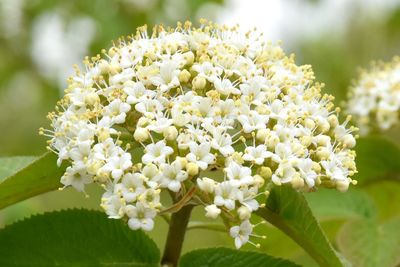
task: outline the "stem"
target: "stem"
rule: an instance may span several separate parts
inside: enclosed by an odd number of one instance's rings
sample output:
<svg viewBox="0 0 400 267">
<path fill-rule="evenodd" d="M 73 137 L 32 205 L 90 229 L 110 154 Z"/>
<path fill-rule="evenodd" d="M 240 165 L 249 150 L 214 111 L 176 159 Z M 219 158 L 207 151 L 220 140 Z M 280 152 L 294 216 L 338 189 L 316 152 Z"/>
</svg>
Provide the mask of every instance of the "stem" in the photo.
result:
<svg viewBox="0 0 400 267">
<path fill-rule="evenodd" d="M 193 221 L 195 222 L 190 222 L 187 227 L 187 230 L 198 229 L 204 229 L 211 230 L 215 231 L 222 232 L 226 233 L 227 232 L 226 228 L 222 225 L 217 223 L 213 223 L 197 222 Z"/>
<path fill-rule="evenodd" d="M 289 225 L 277 214 L 267 208 L 259 208 L 255 213 L 279 229 L 292 239 L 306 251 L 320 266 L 332 266 L 332 264 L 326 261 L 326 260 L 315 248 L 309 241 L 303 238 Z"/>
<path fill-rule="evenodd" d="M 192 205 L 187 205 L 183 207 L 177 212 L 172 214 L 169 226 L 167 240 L 165 245 L 163 257 L 161 261 L 162 265 L 173 266 L 177 266 L 181 251 L 185 235 L 191 212 L 194 206 Z"/>
</svg>

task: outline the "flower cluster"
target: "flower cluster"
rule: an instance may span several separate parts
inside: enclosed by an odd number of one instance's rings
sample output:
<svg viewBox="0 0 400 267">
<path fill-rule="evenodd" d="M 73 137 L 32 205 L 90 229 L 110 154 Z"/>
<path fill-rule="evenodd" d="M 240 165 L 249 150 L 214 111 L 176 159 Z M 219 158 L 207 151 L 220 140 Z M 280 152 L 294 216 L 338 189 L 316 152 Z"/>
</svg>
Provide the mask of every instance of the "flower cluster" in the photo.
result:
<svg viewBox="0 0 400 267">
<path fill-rule="evenodd" d="M 348 113 L 353 115 L 362 135 L 374 130 L 386 130 L 399 122 L 400 100 L 400 57 L 395 57 L 391 62 L 385 63 L 381 62 L 373 63 L 370 70 L 363 70 L 358 81 L 350 88 L 349 97 L 347 108 Z"/>
<path fill-rule="evenodd" d="M 298 190 L 311 191 L 320 186 L 346 191 L 355 172 L 354 151 L 355 139 L 345 124 L 340 124 L 330 96 L 321 94 L 321 85 L 313 83 L 314 76 L 310 66 L 296 66 L 293 56 L 287 57 L 279 46 L 262 40 L 262 35 L 255 31 L 243 33 L 236 27 L 230 28 L 204 22 L 200 28 L 193 28 L 188 22 L 173 29 L 155 28 L 149 37 L 145 28 L 140 28 L 135 36 L 121 40 L 101 56 L 85 60 L 86 71 L 76 70 L 76 75 L 69 79 L 69 86 L 56 111 L 49 115 L 53 130 L 42 130 L 43 135 L 50 135 L 49 148 L 58 154 L 59 162 L 66 161 L 70 164 L 60 182 L 83 192 L 85 184 L 96 182 L 102 184 L 105 189 L 101 205 L 110 218 L 126 218 L 131 229 L 152 230 L 156 214 L 169 209 L 160 201 L 160 194 L 167 191 L 178 199 L 186 199 L 189 193 L 191 203 L 204 205 L 206 217 L 223 219 L 238 248 L 250 240 L 254 226 L 250 221 L 251 214 L 261 206 L 272 186 L 291 186 Z"/>
</svg>

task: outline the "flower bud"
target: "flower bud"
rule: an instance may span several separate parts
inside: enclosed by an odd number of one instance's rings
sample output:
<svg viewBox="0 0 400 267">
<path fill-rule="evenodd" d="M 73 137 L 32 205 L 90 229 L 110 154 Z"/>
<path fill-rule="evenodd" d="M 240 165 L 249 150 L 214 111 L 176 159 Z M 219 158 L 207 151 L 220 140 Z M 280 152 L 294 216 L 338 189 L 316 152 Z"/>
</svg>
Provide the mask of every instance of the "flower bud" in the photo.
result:
<svg viewBox="0 0 400 267">
<path fill-rule="evenodd" d="M 328 117 L 328 121 L 331 127 L 334 128 L 337 126 L 338 126 L 339 122 L 337 116 L 333 114 Z"/>
<path fill-rule="evenodd" d="M 178 135 L 178 130 L 173 126 L 169 126 L 164 132 L 164 136 L 166 139 L 167 140 L 171 141 L 176 139 Z"/>
<path fill-rule="evenodd" d="M 208 193 L 213 193 L 215 188 L 215 181 L 209 178 L 205 177 L 197 179 L 197 183 L 200 189 L 205 192 Z"/>
<path fill-rule="evenodd" d="M 242 207 L 238 208 L 238 213 L 239 217 L 243 222 L 243 220 L 247 220 L 249 219 L 251 215 L 251 211 L 248 207 L 244 206 L 240 206 Z"/>
<path fill-rule="evenodd" d="M 341 139 L 341 140 L 345 146 L 349 148 L 353 148 L 356 144 L 356 141 L 353 135 L 349 134 L 344 135 Z"/>
<path fill-rule="evenodd" d="M 149 134 L 148 130 L 144 128 L 137 128 L 134 133 L 134 139 L 139 142 L 143 142 L 147 140 L 150 137 Z"/>
<path fill-rule="evenodd" d="M 181 71 L 179 75 L 179 81 L 182 83 L 187 83 L 190 79 L 191 75 L 190 72 L 185 69 Z"/>
<path fill-rule="evenodd" d="M 205 215 L 206 217 L 214 219 L 218 217 L 221 212 L 221 209 L 220 209 L 214 204 L 210 205 L 209 205 L 205 207 L 206 213 Z"/>
<path fill-rule="evenodd" d="M 98 94 L 94 93 L 91 93 L 85 96 L 85 103 L 88 105 L 92 106 L 100 102 L 100 98 L 99 98 Z"/>
<path fill-rule="evenodd" d="M 266 139 L 269 133 L 269 130 L 265 129 L 262 129 L 258 130 L 256 135 L 256 139 L 261 142 L 265 142 Z"/>
<path fill-rule="evenodd" d="M 304 126 L 309 129 L 313 129 L 315 128 L 315 124 L 314 120 L 313 120 L 309 118 L 308 118 L 304 120 Z"/>
<path fill-rule="evenodd" d="M 295 189 L 299 189 L 304 187 L 304 183 L 305 184 L 303 179 L 298 176 L 300 175 L 296 175 L 292 178 L 291 183 L 292 187 Z"/>
<path fill-rule="evenodd" d="M 182 168 L 186 168 L 186 166 L 188 162 L 186 158 L 185 157 L 181 157 L 177 156 L 176 159 L 176 160 L 180 162 Z"/>
<path fill-rule="evenodd" d="M 341 192 L 345 192 L 347 191 L 349 186 L 349 182 L 347 181 L 337 181 L 336 184 L 336 189 Z"/>
<path fill-rule="evenodd" d="M 194 176 L 198 174 L 199 172 L 199 167 L 196 163 L 190 162 L 188 164 L 187 162 L 186 169 L 187 171 L 190 176 Z"/>
<path fill-rule="evenodd" d="M 264 185 L 265 181 L 263 177 L 259 175 L 254 175 L 254 182 L 258 187 L 262 187 Z"/>
<path fill-rule="evenodd" d="M 193 79 L 192 84 L 192 86 L 194 90 L 201 90 L 205 88 L 206 84 L 206 79 L 202 77 L 198 76 L 197 76 Z"/>
<path fill-rule="evenodd" d="M 186 65 L 192 65 L 194 61 L 194 55 L 192 51 L 187 51 L 189 52 L 183 53 L 183 56 L 186 62 Z"/>
<path fill-rule="evenodd" d="M 260 168 L 260 173 L 259 173 L 261 177 L 263 177 L 265 179 L 270 179 L 272 176 L 272 170 L 268 167 L 263 166 L 263 167 Z"/>
</svg>

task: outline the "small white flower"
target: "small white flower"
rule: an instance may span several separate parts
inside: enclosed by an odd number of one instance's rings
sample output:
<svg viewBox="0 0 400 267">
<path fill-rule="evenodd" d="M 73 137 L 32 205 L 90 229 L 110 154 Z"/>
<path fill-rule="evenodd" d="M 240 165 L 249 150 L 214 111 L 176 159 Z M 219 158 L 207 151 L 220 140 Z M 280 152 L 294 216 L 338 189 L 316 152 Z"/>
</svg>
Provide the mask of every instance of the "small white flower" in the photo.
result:
<svg viewBox="0 0 400 267">
<path fill-rule="evenodd" d="M 198 144 L 194 142 L 193 142 L 189 144 L 190 152 L 190 153 L 186 155 L 186 157 L 189 162 L 193 162 L 197 164 L 201 170 L 206 170 L 209 164 L 213 164 L 215 160 L 215 156 L 214 155 L 210 153 L 211 145 L 207 143 Z"/>
<path fill-rule="evenodd" d="M 104 108 L 104 115 L 110 117 L 113 123 L 120 124 L 125 122 L 126 114 L 131 108 L 131 107 L 128 103 L 124 103 L 119 99 L 114 99 L 116 100 L 112 101 L 109 105 Z"/>
<path fill-rule="evenodd" d="M 136 201 L 137 197 L 141 194 L 146 190 L 143 179 L 141 174 L 137 173 L 128 173 L 123 176 L 121 184 L 121 189 L 123 197 L 127 202 L 131 202 Z"/>
<path fill-rule="evenodd" d="M 325 169 L 326 173 L 326 175 L 332 179 L 333 180 L 345 180 L 347 176 L 345 171 L 343 169 L 339 162 L 332 159 L 330 160 L 326 161 L 321 161 L 321 164 L 324 169 Z"/>
<path fill-rule="evenodd" d="M 219 150 L 222 155 L 226 157 L 230 155 L 234 152 L 234 150 L 232 146 L 232 139 L 230 135 L 226 133 L 224 133 L 216 129 L 213 133 L 213 137 L 211 141 L 211 145 L 213 149 Z"/>
<path fill-rule="evenodd" d="M 61 183 L 65 186 L 72 186 L 77 190 L 83 192 L 84 190 L 84 186 L 92 182 L 92 180 L 91 176 L 87 173 L 86 168 L 84 165 L 78 164 L 76 164 L 72 166 L 67 168 L 65 173 L 61 178 Z"/>
<path fill-rule="evenodd" d="M 299 170 L 301 176 L 310 187 L 312 187 L 315 185 L 315 181 L 318 176 L 314 170 L 312 169 L 313 165 L 313 161 L 311 159 L 307 158 L 308 159 L 303 159 L 298 161 L 297 166 Z"/>
<path fill-rule="evenodd" d="M 178 192 L 181 188 L 181 182 L 185 181 L 188 177 L 188 173 L 182 169 L 181 163 L 178 159 L 171 164 L 161 164 L 161 170 L 162 174 L 161 179 L 161 186 L 165 187 L 169 189 L 174 192 Z"/>
<path fill-rule="evenodd" d="M 162 116 L 162 113 L 160 113 L 164 110 L 164 106 L 157 100 L 147 98 L 137 103 L 135 106 L 136 111 L 137 111 L 149 118 L 153 118 L 157 116 Z"/>
<path fill-rule="evenodd" d="M 176 87 L 180 84 L 178 76 L 180 72 L 178 68 L 179 64 L 180 63 L 172 60 L 169 60 L 159 64 L 160 71 L 158 75 L 154 76 L 152 76 L 151 81 L 154 85 L 159 86 L 161 92 L 165 92 L 171 89 Z"/>
<path fill-rule="evenodd" d="M 124 85 L 124 91 L 127 95 L 127 100 L 126 100 L 128 104 L 135 104 L 149 97 L 152 98 L 155 96 L 155 92 L 150 90 L 147 90 L 142 83 L 138 82 L 126 82 Z"/>
<path fill-rule="evenodd" d="M 253 111 L 250 111 L 248 115 L 244 115 L 244 114 L 238 116 L 239 123 L 240 122 L 243 126 L 243 130 L 245 133 L 249 133 L 255 130 L 264 129 L 266 128 L 266 124 L 268 123 L 269 117 L 265 115 L 261 115 L 256 112 L 252 110 Z"/>
<path fill-rule="evenodd" d="M 280 185 L 283 183 L 287 183 L 291 181 L 296 172 L 295 168 L 293 167 L 291 163 L 287 162 L 282 162 L 278 167 L 275 172 L 272 176 L 272 180 L 275 184 Z"/>
<path fill-rule="evenodd" d="M 231 237 L 233 237 L 235 241 L 235 245 L 237 249 L 238 249 L 248 242 L 249 240 L 249 238 L 253 230 L 253 226 L 248 220 L 244 220 L 239 226 L 234 226 L 230 228 L 230 233 Z"/>
<path fill-rule="evenodd" d="M 208 62 L 205 62 L 201 64 L 195 64 L 192 66 L 193 70 L 197 72 L 200 77 L 204 77 L 205 78 L 211 82 L 215 81 L 222 73 L 222 69 L 220 67 L 216 67 L 212 65 L 212 64 Z"/>
<path fill-rule="evenodd" d="M 214 85 L 216 90 L 220 93 L 224 95 L 228 95 L 232 94 L 235 95 L 240 94 L 240 90 L 236 88 L 235 87 L 229 79 L 221 79 L 223 80 L 218 79 L 214 79 Z"/>
<path fill-rule="evenodd" d="M 252 183 L 254 179 L 253 178 L 251 174 L 251 169 L 247 167 L 242 166 L 237 163 L 233 161 L 231 162 L 230 162 L 228 166 L 224 169 L 228 178 L 231 182 L 233 184 L 235 184 L 239 186 L 242 185 L 247 185 Z"/>
<path fill-rule="evenodd" d="M 275 154 L 271 157 L 274 162 L 280 163 L 286 160 L 289 160 L 295 158 L 295 157 L 293 154 L 290 143 L 278 143 L 275 148 Z"/>
<path fill-rule="evenodd" d="M 154 189 L 155 188 L 159 185 L 159 182 L 161 178 L 161 175 L 156 165 L 150 163 L 143 167 L 142 174 L 146 183 L 149 187 Z"/>
<path fill-rule="evenodd" d="M 120 196 L 109 191 L 107 191 L 103 194 L 102 198 L 102 202 L 101 206 L 105 211 L 109 218 L 115 219 L 119 219 L 123 217 L 124 215 L 125 202 L 121 201 L 121 200 Z"/>
<path fill-rule="evenodd" d="M 166 141 L 162 140 L 160 141 L 159 141 L 155 144 L 151 144 L 147 145 L 145 149 L 145 153 L 142 158 L 143 163 L 147 164 L 150 163 L 156 163 L 158 164 L 165 163 L 166 158 L 174 152 L 172 148 L 166 145 Z"/>
<path fill-rule="evenodd" d="M 261 165 L 262 165 L 265 159 L 268 158 L 272 157 L 273 153 L 269 151 L 267 151 L 267 149 L 265 145 L 261 144 L 256 147 L 250 146 L 245 149 L 245 154 L 243 155 L 243 159 L 247 161 L 250 161 L 256 164 Z"/>
<path fill-rule="evenodd" d="M 242 192 L 235 186 L 233 186 L 230 182 L 226 181 L 219 184 L 215 187 L 215 193 L 214 204 L 218 206 L 224 206 L 229 210 L 233 210 L 235 207 L 235 201 L 237 200 L 241 201 L 243 198 Z"/>
<path fill-rule="evenodd" d="M 118 181 L 120 179 L 124 172 L 126 170 L 132 166 L 131 155 L 128 153 L 123 153 L 118 155 L 110 157 L 107 162 L 102 168 L 103 171 L 107 172 L 111 172 L 111 176 L 116 180 Z"/>
<path fill-rule="evenodd" d="M 133 230 L 142 229 L 146 231 L 150 231 L 154 228 L 154 223 L 153 219 L 156 215 L 156 211 L 155 210 L 145 206 L 142 202 L 138 202 L 135 206 L 131 205 L 127 205 L 125 208 L 125 212 L 129 218 L 128 222 L 128 226 Z"/>
</svg>

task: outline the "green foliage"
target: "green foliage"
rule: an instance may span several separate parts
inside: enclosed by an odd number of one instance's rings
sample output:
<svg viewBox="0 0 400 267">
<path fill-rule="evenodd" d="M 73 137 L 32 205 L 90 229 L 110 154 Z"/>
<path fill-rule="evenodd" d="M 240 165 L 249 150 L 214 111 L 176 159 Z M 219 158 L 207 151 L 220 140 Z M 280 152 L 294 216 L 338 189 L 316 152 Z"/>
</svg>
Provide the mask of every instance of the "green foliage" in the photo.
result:
<svg viewBox="0 0 400 267">
<path fill-rule="evenodd" d="M 1 157 L 0 160 L 0 181 L 5 178 L 13 174 L 19 170 L 26 166 L 33 161 L 37 157 L 23 156 L 16 156 L 14 157 Z"/>
<path fill-rule="evenodd" d="M 356 220 L 346 223 L 338 234 L 338 244 L 340 249 L 345 256 L 354 263 L 355 266 L 370 267 L 382 266 L 389 267 L 394 267 L 400 265 L 400 227 L 400 217 L 398 217 L 379 225 L 376 220 Z"/>
<path fill-rule="evenodd" d="M 245 266 L 250 267 L 293 267 L 300 266 L 289 261 L 269 256 L 270 255 L 254 252 L 245 251 L 241 251 L 225 248 L 213 248 L 211 249 L 202 249 L 190 252 L 186 254 L 181 258 L 179 266 L 182 267 L 198 267 L 202 266 L 206 267 L 224 267 L 228 266 L 233 267 L 241 267 Z"/>
<path fill-rule="evenodd" d="M 271 191 L 265 207 L 258 210 L 256 213 L 263 218 L 284 232 L 300 245 L 303 249 L 309 253 L 319 265 L 327 267 L 346 266 L 345 262 L 337 254 L 322 230 L 319 224 L 308 205 L 306 200 L 302 194 L 289 187 L 283 186 L 279 187 L 274 187 Z"/>
<path fill-rule="evenodd" d="M 78 210 L 67 210 L 59 212 L 48 213 L 30 218 L 11 225 L 0 231 L 0 266 L 17 266 L 21 267 L 36 266 L 138 266 L 144 267 L 159 266 L 159 252 L 155 243 L 141 231 L 132 231 L 120 220 L 107 219 L 104 213 L 96 211 Z"/>
<path fill-rule="evenodd" d="M 339 192 L 335 190 L 325 189 L 319 189 L 318 192 L 307 194 L 305 196 L 310 206 L 316 217 L 327 220 L 332 219 L 364 218 L 376 218 L 376 208 L 372 200 L 368 194 L 360 190 L 352 189 L 345 193 Z"/>
<path fill-rule="evenodd" d="M 3 164 L 8 163 L 8 165 L 3 165 L 0 175 L 2 179 L 0 183 L 0 209 L 8 206 L 28 198 L 34 196 L 56 189 L 60 187 L 60 176 L 64 173 L 65 167 L 58 167 L 56 163 L 56 155 L 52 153 L 47 153 L 35 160 L 34 160 L 28 165 L 28 158 L 22 159 L 18 157 L 14 161 L 10 158 L 7 160 L 3 159 Z M 5 178 L 6 174 L 9 176 Z"/>
<path fill-rule="evenodd" d="M 357 140 L 357 144 L 355 148 L 357 153 L 356 162 L 358 170 L 358 173 L 355 177 L 361 185 L 377 179 L 387 178 L 391 179 L 400 173 L 400 148 L 394 143 L 382 137 L 373 137 L 361 138 Z"/>
</svg>

